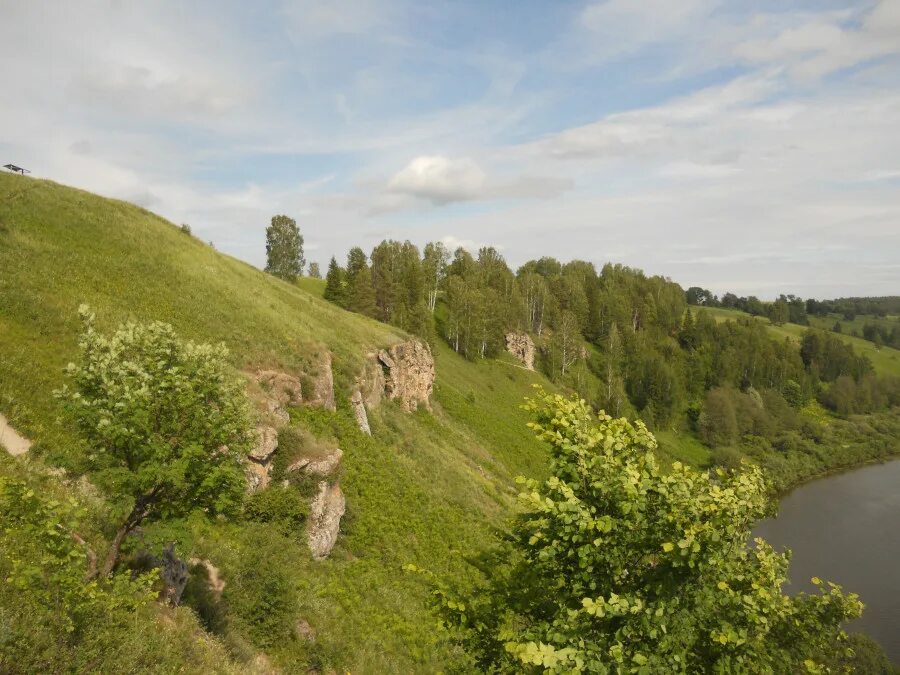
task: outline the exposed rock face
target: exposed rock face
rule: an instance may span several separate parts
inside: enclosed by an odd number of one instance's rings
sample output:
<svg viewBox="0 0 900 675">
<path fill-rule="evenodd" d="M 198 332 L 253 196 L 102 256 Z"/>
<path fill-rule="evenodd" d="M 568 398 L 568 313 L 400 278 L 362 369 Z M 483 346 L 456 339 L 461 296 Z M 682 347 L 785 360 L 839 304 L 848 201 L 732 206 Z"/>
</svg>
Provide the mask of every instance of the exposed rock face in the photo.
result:
<svg viewBox="0 0 900 675">
<path fill-rule="evenodd" d="M 268 426 L 259 426 L 256 430 L 256 442 L 249 454 L 252 459 L 262 462 L 266 462 L 276 450 L 278 446 L 278 432 L 274 427 Z"/>
<path fill-rule="evenodd" d="M 511 332 L 506 335 L 506 340 L 507 350 L 523 363 L 528 370 L 534 370 L 535 345 L 528 334 Z"/>
<path fill-rule="evenodd" d="M 357 388 L 354 392 L 350 400 L 351 406 L 358 426 L 363 433 L 371 436 L 371 430 L 368 422 L 367 413 L 361 392 Z"/>
<path fill-rule="evenodd" d="M 339 448 L 334 448 L 333 451 L 320 457 L 304 457 L 292 463 L 287 469 L 288 472 L 295 471 L 302 471 L 310 475 L 321 476 L 327 476 L 333 473 L 340 463 L 343 453 Z"/>
<path fill-rule="evenodd" d="M 316 405 L 332 411 L 335 411 L 335 401 L 333 383 L 332 360 L 330 352 L 324 351 L 321 356 L 318 364 L 316 376 L 312 379 L 312 391 L 307 393 L 307 402 L 311 405 Z"/>
<path fill-rule="evenodd" d="M 312 502 L 307 534 L 308 544 L 314 559 L 321 560 L 328 557 L 336 542 L 339 533 L 340 521 L 345 512 L 345 498 L 339 484 L 330 485 L 325 481 L 321 481 L 318 492 Z"/>
<path fill-rule="evenodd" d="M 292 405 L 299 405 L 303 403 L 303 396 L 301 383 L 298 378 L 279 371 L 269 370 L 264 370 L 256 372 L 255 379 L 269 396 L 283 406 Z"/>
<path fill-rule="evenodd" d="M 26 438 L 17 432 L 8 422 L 4 415 L 0 414 L 0 446 L 7 449 L 14 456 L 23 454 L 29 450 L 31 446 L 31 442 Z"/>
<path fill-rule="evenodd" d="M 385 391 L 385 376 L 384 369 L 376 353 L 369 353 L 366 358 L 364 370 L 361 376 L 357 377 L 356 383 L 364 405 L 371 409 L 378 406 L 382 401 Z"/>
<path fill-rule="evenodd" d="M 406 411 L 415 411 L 420 403 L 430 408 L 430 396 L 432 392 L 435 373 L 433 357 L 428 346 L 417 339 L 395 345 L 389 350 L 381 350 L 378 358 L 385 371 L 385 383 L 384 390 L 388 398 L 398 400 Z"/>
<path fill-rule="evenodd" d="M 271 466 L 269 462 L 264 463 L 249 459 L 244 464 L 245 475 L 247 480 L 247 491 L 253 493 L 264 489 L 270 484 L 270 474 Z"/>
</svg>

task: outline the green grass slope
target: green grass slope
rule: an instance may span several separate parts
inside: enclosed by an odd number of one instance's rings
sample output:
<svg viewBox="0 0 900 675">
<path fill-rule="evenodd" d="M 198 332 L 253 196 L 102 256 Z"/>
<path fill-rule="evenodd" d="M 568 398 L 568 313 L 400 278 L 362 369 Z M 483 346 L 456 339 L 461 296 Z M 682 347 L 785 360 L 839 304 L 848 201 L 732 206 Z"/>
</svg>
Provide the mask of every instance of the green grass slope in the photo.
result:
<svg viewBox="0 0 900 675">
<path fill-rule="evenodd" d="M 540 376 L 505 360 L 474 364 L 465 361 L 440 344 L 435 349 L 437 376 L 433 412 L 404 413 L 388 402 L 371 415 L 373 438 L 357 431 L 347 404 L 350 383 L 368 351 L 404 339 L 396 329 L 338 309 L 321 299 L 321 282 L 306 279 L 294 287 L 218 252 L 144 209 L 49 182 L 0 174 L 0 411 L 36 443 L 29 457 L 12 462 L 40 462 L 40 457 L 64 463 L 76 437 L 50 392 L 64 383 L 63 367 L 76 356 L 77 308 L 84 301 L 93 307 L 101 327 L 110 328 L 127 319 L 168 321 L 186 338 L 227 343 L 237 369 L 260 365 L 304 367 L 325 347 L 333 353 L 338 411 L 294 409 L 292 419 L 319 437 L 336 441 L 345 452 L 341 480 L 348 504 L 340 541 L 329 560 L 317 563 L 310 559 L 303 534 L 267 524 L 192 520 L 146 528 L 147 542 L 178 541 L 180 551 L 211 559 L 223 572 L 230 629 L 223 638 L 235 659 L 250 658 L 242 646 L 248 643 L 288 672 L 304 672 L 311 667 L 367 672 L 435 672 L 458 659 L 436 631 L 419 581 L 401 573 L 402 564 L 413 563 L 450 576 L 466 574 L 462 555 L 491 541 L 491 529 L 512 510 L 513 479 L 517 474 L 542 475 L 545 454 L 525 426 L 526 416 L 518 407 Z M 314 643 L 291 631 L 279 633 L 270 618 L 287 615 L 290 625 L 304 619 L 317 631 Z"/>
<path fill-rule="evenodd" d="M 872 342 L 846 334 L 836 334 L 844 341 L 852 346 L 857 354 L 865 355 L 871 360 L 876 372 L 881 375 L 887 375 L 900 376 L 900 351 L 887 347 L 878 348 Z M 741 311 L 722 308 L 703 308 L 699 311 L 708 312 L 717 322 L 752 318 L 764 323 L 770 333 L 777 337 L 790 339 L 795 342 L 799 342 L 808 327 L 791 323 L 787 323 L 780 326 L 773 325 L 767 317 L 753 317 Z M 829 330 L 834 322 L 828 325 Z M 813 325 L 818 325 L 814 320 Z"/>
</svg>

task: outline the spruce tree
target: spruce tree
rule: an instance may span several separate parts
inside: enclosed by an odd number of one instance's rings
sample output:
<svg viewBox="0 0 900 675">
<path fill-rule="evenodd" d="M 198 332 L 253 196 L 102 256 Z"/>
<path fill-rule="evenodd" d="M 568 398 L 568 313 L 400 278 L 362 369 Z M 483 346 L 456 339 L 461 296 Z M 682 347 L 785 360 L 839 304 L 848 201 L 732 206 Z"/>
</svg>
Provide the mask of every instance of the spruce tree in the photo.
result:
<svg viewBox="0 0 900 675">
<path fill-rule="evenodd" d="M 324 292 L 325 299 L 342 307 L 346 307 L 346 288 L 344 271 L 337 263 L 335 257 L 331 257 L 326 277 L 326 286 Z"/>
</svg>

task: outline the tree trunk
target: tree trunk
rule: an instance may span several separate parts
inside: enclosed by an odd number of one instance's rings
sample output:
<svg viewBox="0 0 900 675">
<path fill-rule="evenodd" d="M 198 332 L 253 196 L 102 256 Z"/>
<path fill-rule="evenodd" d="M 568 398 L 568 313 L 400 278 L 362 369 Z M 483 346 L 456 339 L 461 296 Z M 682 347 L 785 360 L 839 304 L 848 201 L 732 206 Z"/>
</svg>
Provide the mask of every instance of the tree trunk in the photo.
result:
<svg viewBox="0 0 900 675">
<path fill-rule="evenodd" d="M 157 499 L 162 486 L 157 485 L 148 493 L 140 496 L 136 501 L 132 510 L 118 529 L 108 550 L 102 566 L 97 576 L 104 579 L 110 575 L 118 559 L 120 549 L 125 537 L 139 525 L 147 516 Z"/>
<path fill-rule="evenodd" d="M 118 558 L 121 545 L 124 539 L 133 528 L 127 520 L 117 531 L 115 536 L 108 550 L 102 567 L 99 572 L 99 578 L 107 578 L 111 573 L 114 566 Z"/>
</svg>

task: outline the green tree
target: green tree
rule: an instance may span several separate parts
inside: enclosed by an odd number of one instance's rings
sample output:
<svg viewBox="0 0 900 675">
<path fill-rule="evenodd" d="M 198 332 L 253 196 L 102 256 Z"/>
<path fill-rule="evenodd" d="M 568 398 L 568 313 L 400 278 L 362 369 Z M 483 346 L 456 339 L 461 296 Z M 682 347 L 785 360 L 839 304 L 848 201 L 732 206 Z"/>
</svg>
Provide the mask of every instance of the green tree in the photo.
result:
<svg viewBox="0 0 900 675">
<path fill-rule="evenodd" d="M 733 444 L 737 440 L 738 430 L 737 416 L 734 402 L 729 389 L 719 387 L 712 389 L 708 392 L 699 424 L 701 438 L 711 447 Z"/>
<path fill-rule="evenodd" d="M 95 329 L 93 315 L 85 305 L 78 310 L 85 328 L 79 339 L 81 362 L 67 366 L 73 389 L 66 387 L 59 392 L 90 446 L 98 451 L 96 476 L 119 502 L 125 511 L 98 572 L 101 577 L 107 577 L 114 567 L 124 538 L 145 521 L 182 515 L 199 508 L 210 514 L 232 512 L 240 506 L 245 483 L 240 461 L 251 443 L 249 409 L 241 380 L 232 374 L 225 345 L 197 344 L 180 340 L 170 325 L 159 322 L 145 324 L 127 323 L 107 338 Z"/>
<path fill-rule="evenodd" d="M 662 472 L 655 457 L 656 441 L 643 424 L 593 414 L 586 402 L 540 392 L 527 405 L 535 420 L 529 425 L 551 449 L 551 477 L 544 481 L 522 479 L 521 512 L 498 547 L 485 554 L 477 565 L 484 579 L 456 590 L 438 582 L 432 595 L 446 627 L 472 657 L 478 670 L 492 672 L 553 672 L 639 673 L 820 672 L 827 662 L 847 656 L 847 637 L 840 624 L 860 615 L 862 604 L 833 585 L 813 594 L 784 595 L 788 559 L 758 538 L 753 546 L 747 543 L 754 525 L 768 510 L 766 487 L 760 468 L 746 464 L 740 472 L 697 472 L 678 463 Z"/>
<path fill-rule="evenodd" d="M 346 288 L 347 292 L 346 309 L 375 318 L 377 311 L 375 300 L 375 291 L 372 279 L 372 273 L 365 254 L 360 247 L 353 247 L 348 254 L 346 277 Z"/>
<path fill-rule="evenodd" d="M 767 312 L 772 323 L 776 325 L 782 325 L 790 320 L 790 309 L 788 303 L 782 298 L 780 298 L 770 305 Z"/>
<path fill-rule="evenodd" d="M 335 257 L 331 257 L 326 275 L 326 284 L 323 297 L 327 300 L 342 307 L 346 307 L 347 294 L 344 270 L 338 264 Z"/>
<path fill-rule="evenodd" d="M 321 279 L 320 267 L 318 262 L 309 262 L 308 275 L 310 278 Z"/>
<path fill-rule="evenodd" d="M 277 215 L 272 217 L 271 224 L 266 231 L 266 242 L 267 260 L 266 271 L 278 277 L 288 281 L 293 281 L 302 274 L 305 263 L 303 247 L 304 241 L 295 221 L 285 215 Z"/>
<path fill-rule="evenodd" d="M 427 289 L 427 298 L 426 303 L 429 310 L 433 313 L 435 310 L 439 291 L 446 276 L 450 255 L 449 251 L 442 242 L 429 242 L 425 247 L 423 252 L 422 269 Z"/>
<path fill-rule="evenodd" d="M 555 367 L 558 371 L 559 376 L 564 377 L 569 369 L 581 358 L 582 343 L 577 315 L 572 310 L 563 310 L 557 323 L 551 341 L 551 348 Z"/>
</svg>

